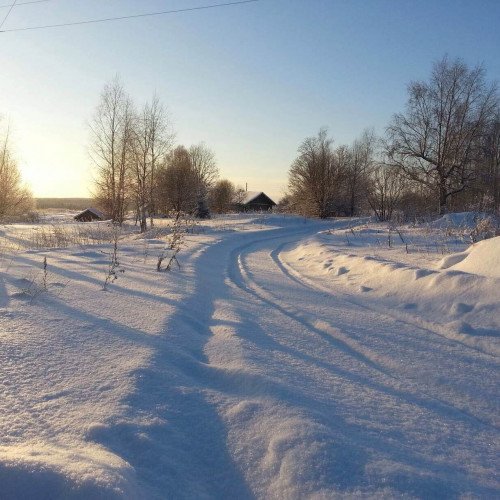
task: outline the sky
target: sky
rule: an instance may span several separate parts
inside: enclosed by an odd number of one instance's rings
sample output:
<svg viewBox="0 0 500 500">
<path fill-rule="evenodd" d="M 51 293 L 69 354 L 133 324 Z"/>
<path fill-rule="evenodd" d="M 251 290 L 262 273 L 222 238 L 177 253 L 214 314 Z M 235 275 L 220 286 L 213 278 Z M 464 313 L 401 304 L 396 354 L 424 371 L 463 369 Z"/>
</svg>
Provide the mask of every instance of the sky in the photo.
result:
<svg viewBox="0 0 500 500">
<path fill-rule="evenodd" d="M 404 110 L 407 83 L 429 77 L 433 62 L 448 54 L 451 58 L 460 57 L 469 65 L 484 64 L 488 80 L 499 80 L 500 1 L 314 0 L 262 0 L 252 3 L 152 17 L 50 29 L 0 33 L 0 114 L 10 126 L 15 152 L 24 178 L 37 197 L 90 197 L 92 186 L 92 165 L 88 154 L 90 137 L 88 127 L 104 85 L 118 74 L 127 92 L 139 107 L 156 93 L 168 110 L 178 144 L 204 143 L 215 151 L 221 176 L 251 190 L 264 191 L 278 200 L 286 188 L 288 171 L 302 140 L 326 125 L 336 144 L 350 143 L 368 126 L 381 135 L 394 113 Z M 206 5 L 225 0 L 48 0 L 14 6 L 2 29 L 10 29 L 128 15 Z M 0 0 L 0 23 L 5 16 L 13 0 Z"/>
</svg>

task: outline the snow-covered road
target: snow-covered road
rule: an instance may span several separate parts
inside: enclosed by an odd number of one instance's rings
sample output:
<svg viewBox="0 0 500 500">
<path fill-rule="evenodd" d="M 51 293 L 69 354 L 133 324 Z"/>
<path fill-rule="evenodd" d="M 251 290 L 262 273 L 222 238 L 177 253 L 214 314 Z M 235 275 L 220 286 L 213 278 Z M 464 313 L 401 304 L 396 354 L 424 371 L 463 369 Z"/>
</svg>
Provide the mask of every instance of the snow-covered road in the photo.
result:
<svg viewBox="0 0 500 500">
<path fill-rule="evenodd" d="M 152 355 L 133 373 L 135 384 L 113 416 L 86 431 L 85 439 L 102 447 L 128 463 L 133 470 L 130 488 L 116 488 L 115 495 L 136 498 L 279 498 L 385 497 L 450 498 L 477 496 L 489 499 L 499 495 L 498 361 L 496 357 L 413 322 L 371 306 L 369 299 L 331 279 L 316 282 L 295 267 L 289 251 L 305 238 L 324 228 L 323 223 L 291 221 L 280 228 L 227 234 L 216 243 L 200 245 L 178 277 L 180 299 L 166 316 L 159 336 L 149 337 L 146 344 Z"/>
<path fill-rule="evenodd" d="M 281 251 L 297 241 L 297 231 L 284 230 L 284 234 L 265 234 L 236 247 L 230 254 L 226 292 L 215 296 L 214 317 L 230 324 L 230 332 L 216 321 L 212 327 L 214 334 L 205 348 L 209 363 L 227 371 L 229 394 L 221 387 L 220 410 L 228 430 L 230 452 L 259 496 L 300 496 L 320 492 L 330 497 L 336 493 L 379 495 L 453 496 L 470 493 L 486 496 L 494 495 L 498 446 L 498 429 L 495 425 L 498 407 L 497 364 L 491 357 L 429 331 L 359 305 L 342 293 L 328 294 L 291 274 L 281 259 Z"/>
</svg>

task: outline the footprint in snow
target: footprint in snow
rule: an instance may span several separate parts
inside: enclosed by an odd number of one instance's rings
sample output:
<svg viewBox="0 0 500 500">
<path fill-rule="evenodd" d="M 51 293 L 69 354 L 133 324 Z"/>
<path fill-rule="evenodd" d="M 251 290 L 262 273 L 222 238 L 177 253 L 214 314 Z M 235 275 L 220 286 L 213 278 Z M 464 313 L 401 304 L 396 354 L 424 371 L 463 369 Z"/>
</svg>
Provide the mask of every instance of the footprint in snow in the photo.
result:
<svg viewBox="0 0 500 500">
<path fill-rule="evenodd" d="M 474 335 L 475 333 L 474 329 L 469 323 L 462 321 L 454 321 L 447 324 L 455 331 L 461 334 L 463 334 Z"/>
<path fill-rule="evenodd" d="M 434 271 L 429 270 L 425 269 L 418 269 L 414 271 L 414 279 L 417 280 L 421 278 L 429 275 L 434 274 Z"/>
<path fill-rule="evenodd" d="M 58 282 L 53 282 L 55 283 L 51 283 L 50 286 L 56 288 L 63 288 L 67 285 L 66 284 Z"/>
<path fill-rule="evenodd" d="M 349 271 L 350 270 L 343 266 L 342 266 L 338 268 L 335 273 L 337 277 L 338 276 L 348 273 Z"/>
<path fill-rule="evenodd" d="M 402 308 L 406 310 L 412 310 L 417 308 L 417 304 L 415 303 L 404 303 L 403 305 L 402 303 Z"/>
<path fill-rule="evenodd" d="M 454 303 L 451 308 L 451 313 L 455 315 L 460 315 L 465 314 L 472 311 L 474 309 L 474 305 L 472 305 L 464 303 L 458 302 L 460 303 Z"/>
<path fill-rule="evenodd" d="M 25 291 L 18 291 L 20 292 L 15 292 L 9 295 L 10 298 L 20 300 L 27 300 L 31 298 L 31 296 Z"/>
</svg>

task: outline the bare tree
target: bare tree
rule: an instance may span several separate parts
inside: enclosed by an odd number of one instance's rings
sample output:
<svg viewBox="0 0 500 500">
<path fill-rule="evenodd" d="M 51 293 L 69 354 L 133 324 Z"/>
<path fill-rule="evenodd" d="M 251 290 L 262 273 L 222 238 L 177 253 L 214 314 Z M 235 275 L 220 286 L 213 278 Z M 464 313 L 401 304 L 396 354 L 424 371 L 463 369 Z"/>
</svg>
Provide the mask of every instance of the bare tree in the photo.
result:
<svg viewBox="0 0 500 500">
<path fill-rule="evenodd" d="M 367 129 L 362 133 L 361 137 L 355 140 L 353 144 L 349 149 L 349 159 L 346 170 L 345 181 L 346 191 L 348 206 L 348 215 L 352 216 L 357 215 L 361 205 L 366 196 L 367 185 L 369 175 L 374 165 L 374 157 L 376 137 L 373 130 Z"/>
<path fill-rule="evenodd" d="M 181 212 L 192 214 L 196 211 L 197 205 L 197 176 L 192 164 L 190 155 L 188 150 L 182 146 L 178 146 L 168 155 L 165 166 L 160 171 L 158 181 L 158 200 L 166 214 L 170 211 Z"/>
<path fill-rule="evenodd" d="M 338 165 L 332 147 L 333 140 L 327 137 L 327 130 L 322 128 L 316 137 L 310 137 L 304 140 L 298 149 L 299 155 L 293 163 L 289 171 L 289 188 L 290 194 L 296 205 L 302 213 L 325 218 L 333 214 L 335 197 L 338 192 L 340 179 Z"/>
<path fill-rule="evenodd" d="M 387 130 L 388 139 L 386 146 L 387 154 L 391 164 L 397 167 L 411 179 L 427 185 L 436 191 L 439 202 L 439 212 L 444 214 L 450 197 L 468 188 L 473 181 L 480 140 L 497 101 L 495 84 L 488 86 L 485 82 L 484 70 L 480 66 L 470 70 L 460 59 L 450 62 L 446 56 L 434 65 L 430 82 L 412 82 L 408 89 L 409 97 L 405 113 L 396 114 Z"/>
<path fill-rule="evenodd" d="M 17 164 L 12 154 L 9 139 L 10 139 L 9 128 L 4 132 L 0 131 L 0 218 L 12 215 L 21 214 L 29 210 L 33 207 L 33 198 L 29 189 L 22 185 L 21 175 Z"/>
<path fill-rule="evenodd" d="M 208 189 L 212 187 L 217 180 L 219 173 L 217 166 L 214 152 L 203 143 L 192 145 L 189 149 L 189 153 L 191 160 L 192 166 L 198 178 L 199 183 Z"/>
<path fill-rule="evenodd" d="M 166 156 L 173 146 L 174 134 L 171 130 L 171 125 L 164 107 L 155 94 L 150 107 L 150 131 L 151 137 L 150 158 L 151 162 L 150 177 L 150 198 L 151 202 L 150 211 L 150 222 L 153 227 L 153 217 L 156 213 L 155 200 L 155 191 L 157 183 L 157 178 L 159 167 L 164 164 Z"/>
<path fill-rule="evenodd" d="M 372 170 L 371 175 L 371 180 L 370 187 L 367 198 L 371 207 L 380 221 L 387 221 L 392 219 L 394 212 L 400 201 L 404 193 L 404 180 L 399 170 L 394 167 L 383 165 L 379 165 Z"/>
<path fill-rule="evenodd" d="M 232 204 L 234 200 L 236 189 L 232 182 L 226 179 L 222 179 L 215 184 L 210 191 L 210 206 L 213 211 L 217 213 L 225 213 L 229 211 Z"/>
<path fill-rule="evenodd" d="M 214 152 L 203 143 L 189 147 L 189 152 L 191 163 L 196 179 L 197 213 L 198 216 L 203 217 L 208 214 L 207 199 L 209 190 L 214 184 L 218 177 L 219 173 L 217 166 Z"/>
<path fill-rule="evenodd" d="M 158 98 L 154 96 L 152 102 L 145 104 L 140 114 L 134 121 L 134 139 L 133 144 L 134 156 L 133 181 L 135 201 L 141 232 L 147 230 L 147 216 L 149 212 L 151 226 L 153 226 L 153 217 L 156 212 L 156 197 L 157 179 L 160 166 L 165 162 L 166 155 L 170 149 L 173 141 L 173 135 L 170 131 L 170 127 L 166 113 Z"/>
<path fill-rule="evenodd" d="M 96 169 L 95 184 L 95 196 L 100 205 L 115 222 L 122 223 L 124 219 L 127 199 L 127 187 L 128 169 L 133 158 L 133 119 L 134 115 L 131 100 L 126 94 L 118 78 L 116 78 L 110 83 L 105 86 L 93 119 L 90 125 L 91 137 L 90 154 Z"/>
<path fill-rule="evenodd" d="M 488 129 L 487 133 L 484 138 L 484 166 L 485 174 L 484 178 L 486 191 L 490 193 L 492 201 L 491 207 L 494 212 L 498 213 L 500 209 L 500 109 L 497 109 L 495 116 Z"/>
</svg>

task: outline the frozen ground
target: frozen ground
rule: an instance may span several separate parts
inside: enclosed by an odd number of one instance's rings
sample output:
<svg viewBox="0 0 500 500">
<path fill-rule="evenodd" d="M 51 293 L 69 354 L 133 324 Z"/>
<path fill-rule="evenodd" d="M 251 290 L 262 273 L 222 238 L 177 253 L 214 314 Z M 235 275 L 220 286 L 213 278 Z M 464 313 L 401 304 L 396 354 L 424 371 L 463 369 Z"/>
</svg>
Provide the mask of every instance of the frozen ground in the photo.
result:
<svg viewBox="0 0 500 500">
<path fill-rule="evenodd" d="M 226 217 L 206 223 L 187 236 L 189 246 L 180 254 L 182 269 L 160 274 L 154 269 L 166 232 L 160 228 L 143 239 L 131 232 L 120 241 L 119 256 L 124 272 L 107 292 L 101 290 L 108 263 L 105 227 L 98 228 L 97 244 L 42 250 L 32 231 L 44 230 L 37 226 L 3 226 L 0 283 L 0 493 L 1 499 L 60 498 L 324 498 L 341 497 L 492 498 L 500 496 L 498 406 L 500 311 L 500 237 L 469 247 L 465 239 L 437 227 L 399 228 L 400 234 L 364 220 L 318 222 L 290 217 Z M 47 260 L 47 290 L 39 293 L 44 256 Z"/>
</svg>

